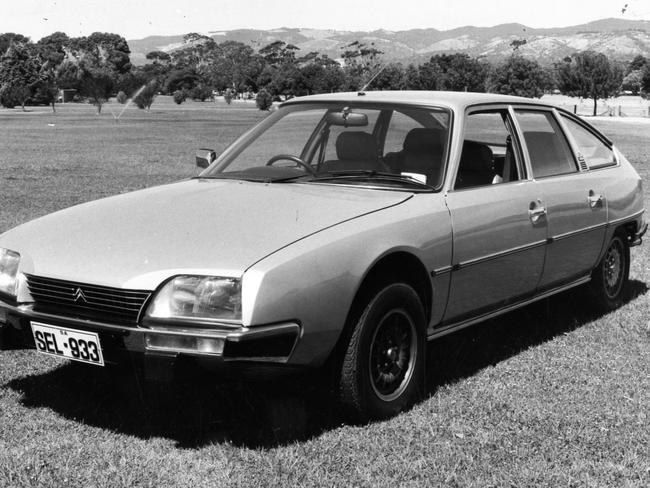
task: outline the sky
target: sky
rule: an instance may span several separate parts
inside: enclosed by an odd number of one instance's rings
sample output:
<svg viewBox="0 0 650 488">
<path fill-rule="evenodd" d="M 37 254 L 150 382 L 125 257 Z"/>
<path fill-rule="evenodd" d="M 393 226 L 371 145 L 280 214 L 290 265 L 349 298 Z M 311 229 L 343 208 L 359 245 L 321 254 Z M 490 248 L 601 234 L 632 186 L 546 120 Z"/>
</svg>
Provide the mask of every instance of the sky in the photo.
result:
<svg viewBox="0 0 650 488">
<path fill-rule="evenodd" d="M 489 27 L 503 23 L 514 22 L 537 28 L 570 26 L 610 17 L 638 20 L 650 20 L 650 0 L 471 0 L 195 0 L 0 0 L 0 33 L 11 32 L 23 34 L 35 41 L 56 31 L 62 31 L 71 37 L 85 36 L 97 31 L 116 33 L 128 39 L 139 39 L 152 35 L 173 35 L 194 32 L 204 33 L 242 28 L 269 29 L 284 27 L 367 31 L 379 29 L 402 30 L 417 28 L 433 28 L 445 30 L 468 25 Z"/>
</svg>

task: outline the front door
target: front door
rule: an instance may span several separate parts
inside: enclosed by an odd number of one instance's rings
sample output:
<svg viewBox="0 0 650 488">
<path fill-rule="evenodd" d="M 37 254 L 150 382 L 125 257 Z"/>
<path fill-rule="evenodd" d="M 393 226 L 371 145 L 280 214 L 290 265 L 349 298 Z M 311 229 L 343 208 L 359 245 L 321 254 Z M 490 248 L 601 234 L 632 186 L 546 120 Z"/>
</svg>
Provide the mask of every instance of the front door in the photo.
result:
<svg viewBox="0 0 650 488">
<path fill-rule="evenodd" d="M 534 293 L 542 274 L 548 230 L 543 196 L 536 182 L 526 178 L 520 149 L 513 135 L 512 123 L 508 110 L 504 109 L 483 110 L 468 114 L 465 126 L 463 147 L 453 187 L 447 194 L 446 201 L 450 213 L 453 231 L 453 251 L 450 292 L 444 323 L 456 322 L 522 300 Z"/>
</svg>

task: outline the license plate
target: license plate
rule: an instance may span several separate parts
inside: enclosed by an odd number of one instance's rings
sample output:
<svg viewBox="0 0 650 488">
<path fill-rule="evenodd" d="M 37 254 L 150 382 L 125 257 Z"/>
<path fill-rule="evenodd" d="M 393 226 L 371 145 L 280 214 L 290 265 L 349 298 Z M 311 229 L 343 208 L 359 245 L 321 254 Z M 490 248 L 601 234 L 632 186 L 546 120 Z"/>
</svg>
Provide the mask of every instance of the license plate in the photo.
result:
<svg viewBox="0 0 650 488">
<path fill-rule="evenodd" d="M 104 366 L 104 362 L 100 344 L 98 334 L 39 323 L 35 322 L 31 322 L 31 326 L 37 351 L 44 354 L 58 357 L 62 357 L 73 360 L 100 366 Z"/>
</svg>

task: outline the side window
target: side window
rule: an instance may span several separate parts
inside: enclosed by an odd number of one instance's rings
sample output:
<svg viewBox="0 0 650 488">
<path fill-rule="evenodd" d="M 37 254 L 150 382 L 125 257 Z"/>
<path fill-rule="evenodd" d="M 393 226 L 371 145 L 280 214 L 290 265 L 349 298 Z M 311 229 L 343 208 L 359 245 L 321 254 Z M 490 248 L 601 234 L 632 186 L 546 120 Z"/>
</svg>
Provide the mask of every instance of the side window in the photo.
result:
<svg viewBox="0 0 650 488">
<path fill-rule="evenodd" d="M 540 178 L 577 172 L 577 167 L 569 145 L 552 113 L 545 111 L 516 110 L 517 119 L 527 146 L 534 178 Z"/>
<path fill-rule="evenodd" d="M 455 183 L 455 189 L 459 189 L 503 183 L 520 179 L 511 136 L 507 123 L 507 110 L 498 110 L 472 113 L 468 115 L 465 126 L 465 132 L 462 151 Z"/>
<path fill-rule="evenodd" d="M 598 168 L 617 164 L 612 149 L 605 144 L 602 140 L 577 122 L 566 116 L 562 115 L 562 120 L 578 146 L 579 150 L 587 165 L 591 169 Z"/>
</svg>

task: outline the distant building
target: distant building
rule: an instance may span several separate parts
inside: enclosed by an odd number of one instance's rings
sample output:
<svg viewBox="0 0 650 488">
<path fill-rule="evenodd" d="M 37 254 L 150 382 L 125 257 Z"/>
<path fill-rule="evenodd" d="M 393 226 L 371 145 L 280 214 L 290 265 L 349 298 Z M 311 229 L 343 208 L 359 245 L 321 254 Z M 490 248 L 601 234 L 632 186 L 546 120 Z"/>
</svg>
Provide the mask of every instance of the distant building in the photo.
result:
<svg viewBox="0 0 650 488">
<path fill-rule="evenodd" d="M 72 102 L 78 90 L 74 89 L 61 89 L 58 94 L 57 101 L 61 103 L 65 103 Z"/>
</svg>

